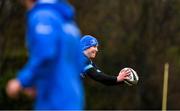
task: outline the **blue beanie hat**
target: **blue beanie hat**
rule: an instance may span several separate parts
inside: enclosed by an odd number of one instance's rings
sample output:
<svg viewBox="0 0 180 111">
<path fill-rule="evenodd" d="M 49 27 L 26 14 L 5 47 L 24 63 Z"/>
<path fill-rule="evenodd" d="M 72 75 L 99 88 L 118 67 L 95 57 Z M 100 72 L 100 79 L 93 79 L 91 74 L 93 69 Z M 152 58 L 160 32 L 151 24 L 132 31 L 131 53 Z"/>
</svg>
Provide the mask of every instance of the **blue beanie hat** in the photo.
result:
<svg viewBox="0 0 180 111">
<path fill-rule="evenodd" d="M 81 46 L 82 50 L 85 50 L 93 46 L 98 46 L 98 42 L 96 38 L 90 35 L 86 35 L 82 37 L 80 41 Z"/>
</svg>

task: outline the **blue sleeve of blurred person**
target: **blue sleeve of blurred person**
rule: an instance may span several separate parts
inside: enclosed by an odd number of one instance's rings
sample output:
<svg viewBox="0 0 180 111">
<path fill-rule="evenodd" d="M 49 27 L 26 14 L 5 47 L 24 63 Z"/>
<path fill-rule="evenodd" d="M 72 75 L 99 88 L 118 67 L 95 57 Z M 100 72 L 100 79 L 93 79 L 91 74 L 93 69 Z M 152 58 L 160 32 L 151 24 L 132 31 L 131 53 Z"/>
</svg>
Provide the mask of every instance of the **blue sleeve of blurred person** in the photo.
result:
<svg viewBox="0 0 180 111">
<path fill-rule="evenodd" d="M 20 71 L 18 77 L 17 77 L 20 81 L 23 87 L 25 87 L 32 86 L 38 76 L 41 76 L 36 74 L 44 74 L 42 73 L 38 73 L 39 70 L 40 72 L 41 67 L 46 65 L 46 61 L 48 64 L 48 61 L 52 60 L 56 54 L 55 54 L 57 49 L 56 44 L 56 38 L 57 34 L 56 23 L 55 25 L 51 19 L 50 19 L 48 15 L 45 15 L 41 16 L 41 14 L 37 13 L 40 15 L 33 15 L 33 17 L 29 17 L 27 31 L 28 31 L 26 37 L 27 46 L 29 51 L 29 59 L 27 63 L 24 68 Z"/>
</svg>

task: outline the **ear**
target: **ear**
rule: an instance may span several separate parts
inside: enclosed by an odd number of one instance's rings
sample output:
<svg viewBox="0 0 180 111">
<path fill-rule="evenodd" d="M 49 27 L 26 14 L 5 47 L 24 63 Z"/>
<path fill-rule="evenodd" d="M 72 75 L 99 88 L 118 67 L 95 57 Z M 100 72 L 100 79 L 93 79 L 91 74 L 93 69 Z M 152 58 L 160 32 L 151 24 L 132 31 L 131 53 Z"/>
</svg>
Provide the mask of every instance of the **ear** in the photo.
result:
<svg viewBox="0 0 180 111">
<path fill-rule="evenodd" d="M 83 51 L 83 52 L 85 56 L 89 57 L 88 54 L 87 49 Z"/>
</svg>

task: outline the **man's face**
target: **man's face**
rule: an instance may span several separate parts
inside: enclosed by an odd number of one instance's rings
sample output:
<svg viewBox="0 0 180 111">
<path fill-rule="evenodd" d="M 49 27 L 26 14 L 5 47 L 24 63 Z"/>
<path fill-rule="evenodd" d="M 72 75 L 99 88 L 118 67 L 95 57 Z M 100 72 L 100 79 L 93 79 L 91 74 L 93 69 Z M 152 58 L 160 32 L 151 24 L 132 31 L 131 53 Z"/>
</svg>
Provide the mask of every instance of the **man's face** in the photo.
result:
<svg viewBox="0 0 180 111">
<path fill-rule="evenodd" d="M 95 58 L 98 51 L 98 46 L 93 46 L 89 48 L 84 51 L 84 53 L 88 58 L 93 59 Z"/>
</svg>

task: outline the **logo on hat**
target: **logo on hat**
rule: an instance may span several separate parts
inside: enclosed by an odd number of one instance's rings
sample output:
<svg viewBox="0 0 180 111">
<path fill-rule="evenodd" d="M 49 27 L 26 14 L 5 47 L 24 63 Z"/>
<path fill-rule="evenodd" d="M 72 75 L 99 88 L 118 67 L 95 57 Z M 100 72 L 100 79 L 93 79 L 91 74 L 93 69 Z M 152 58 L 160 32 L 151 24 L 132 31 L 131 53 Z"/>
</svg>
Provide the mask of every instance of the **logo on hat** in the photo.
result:
<svg viewBox="0 0 180 111">
<path fill-rule="evenodd" d="M 93 38 L 90 42 L 90 44 L 93 44 L 91 45 L 96 44 L 95 38 L 94 40 Z"/>
</svg>

